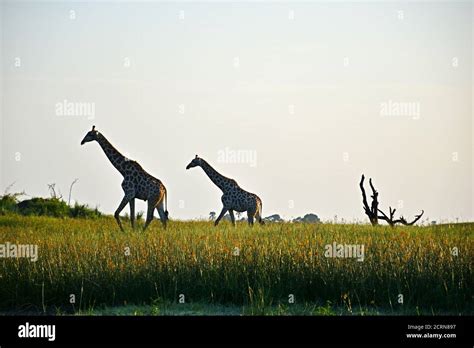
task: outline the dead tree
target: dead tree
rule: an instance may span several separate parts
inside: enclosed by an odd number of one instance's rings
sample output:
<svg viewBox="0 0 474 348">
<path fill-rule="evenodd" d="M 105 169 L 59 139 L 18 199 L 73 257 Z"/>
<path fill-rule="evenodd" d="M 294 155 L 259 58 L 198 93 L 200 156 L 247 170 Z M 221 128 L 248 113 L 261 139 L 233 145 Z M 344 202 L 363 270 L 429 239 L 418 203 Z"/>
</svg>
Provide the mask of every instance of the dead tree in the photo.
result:
<svg viewBox="0 0 474 348">
<path fill-rule="evenodd" d="M 372 183 L 372 179 L 369 179 L 369 183 L 372 191 L 372 202 L 370 208 L 368 204 L 366 193 L 364 188 L 364 184 L 365 176 L 362 174 L 361 180 L 359 185 L 362 192 L 363 202 L 363 206 L 364 210 L 370 221 L 373 226 L 378 225 L 378 220 L 383 220 L 387 222 L 390 226 L 394 227 L 398 223 L 405 225 L 412 225 L 416 223 L 424 214 L 424 210 L 422 210 L 421 214 L 415 216 L 415 219 L 409 223 L 402 215 L 399 219 L 394 219 L 394 215 L 397 210 L 389 207 L 389 216 L 386 215 L 382 210 L 378 208 L 379 203 L 378 200 L 378 193 L 375 189 Z"/>
<path fill-rule="evenodd" d="M 369 207 L 367 200 L 367 198 L 363 184 L 364 184 L 365 177 L 362 173 L 362 175 L 360 183 L 360 188 L 362 192 L 363 202 L 363 206 L 366 214 L 369 218 L 370 221 L 373 226 L 378 225 L 378 193 L 373 186 L 372 183 L 371 179 L 369 179 L 369 183 L 372 190 L 372 197 L 371 195 L 372 200 L 371 207 Z"/>
</svg>

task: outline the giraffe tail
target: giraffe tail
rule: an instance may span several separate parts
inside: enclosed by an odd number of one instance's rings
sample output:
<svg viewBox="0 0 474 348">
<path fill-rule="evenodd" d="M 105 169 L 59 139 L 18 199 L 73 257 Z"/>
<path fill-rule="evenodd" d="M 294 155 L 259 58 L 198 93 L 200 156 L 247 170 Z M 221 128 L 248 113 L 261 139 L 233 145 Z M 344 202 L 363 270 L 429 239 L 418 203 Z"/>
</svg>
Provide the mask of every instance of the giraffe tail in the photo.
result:
<svg viewBox="0 0 474 348">
<path fill-rule="evenodd" d="M 169 220 L 169 216 L 168 218 L 169 214 L 167 208 L 168 207 L 167 202 L 167 192 L 165 192 L 165 212 L 166 220 Z"/>
<path fill-rule="evenodd" d="M 262 203 L 260 199 L 259 198 L 259 203 L 258 218 L 258 222 L 262 225 L 266 224 L 265 223 L 262 217 Z"/>
</svg>

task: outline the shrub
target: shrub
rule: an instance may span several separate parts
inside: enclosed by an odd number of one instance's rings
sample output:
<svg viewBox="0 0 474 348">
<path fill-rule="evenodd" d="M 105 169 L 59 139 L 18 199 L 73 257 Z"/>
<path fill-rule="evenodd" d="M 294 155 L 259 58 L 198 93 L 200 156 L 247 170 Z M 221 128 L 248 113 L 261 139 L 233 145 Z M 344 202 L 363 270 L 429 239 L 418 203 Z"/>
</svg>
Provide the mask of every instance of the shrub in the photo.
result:
<svg viewBox="0 0 474 348">
<path fill-rule="evenodd" d="M 84 204 L 79 204 L 76 202 L 74 206 L 69 208 L 70 212 L 69 216 L 75 218 L 97 218 L 103 215 L 100 212 L 97 207 L 93 209 Z"/>
<path fill-rule="evenodd" d="M 63 218 L 67 217 L 78 218 L 97 218 L 103 215 L 96 206 L 94 209 L 85 204 L 80 204 L 76 202 L 74 206 L 70 207 L 62 198 L 55 195 L 50 198 L 45 198 L 37 197 L 21 201 L 20 202 L 19 197 L 25 195 L 25 192 L 11 193 L 6 192 L 2 195 L 0 195 L 0 215 L 15 214 L 19 214 L 27 216 L 44 216 L 59 217 Z"/>
<path fill-rule="evenodd" d="M 40 198 L 36 197 L 18 203 L 17 206 L 18 212 L 23 215 L 47 216 L 58 217 L 66 217 L 70 216 L 70 209 L 68 205 L 63 201 L 58 198 Z"/>
<path fill-rule="evenodd" d="M 18 196 L 21 194 L 6 194 L 0 197 L 0 215 L 4 215 L 8 213 L 13 213 L 17 212 L 17 210 Z"/>
</svg>

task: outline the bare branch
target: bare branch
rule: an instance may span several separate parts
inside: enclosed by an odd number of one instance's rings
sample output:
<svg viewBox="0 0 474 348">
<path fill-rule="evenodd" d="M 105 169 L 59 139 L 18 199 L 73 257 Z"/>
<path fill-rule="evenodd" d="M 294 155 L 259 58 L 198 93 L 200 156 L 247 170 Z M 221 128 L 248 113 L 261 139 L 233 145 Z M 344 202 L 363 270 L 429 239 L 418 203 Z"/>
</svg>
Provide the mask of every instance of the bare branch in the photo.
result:
<svg viewBox="0 0 474 348">
<path fill-rule="evenodd" d="M 359 185 L 362 193 L 363 201 L 363 207 L 367 216 L 368 216 L 370 221 L 372 225 L 376 225 L 378 224 L 378 220 L 377 211 L 378 203 L 377 198 L 378 194 L 373 187 L 373 186 L 370 178 L 370 185 L 372 189 L 373 195 L 371 196 L 372 198 L 372 203 L 370 208 L 368 204 L 366 193 L 364 187 L 364 181 L 365 177 L 363 173 L 361 179 L 361 180 Z"/>
<path fill-rule="evenodd" d="M 389 217 L 380 209 L 378 209 L 378 213 L 379 212 L 383 215 L 378 217 L 378 218 L 382 220 L 384 220 L 388 222 L 391 221 L 390 217 Z"/>
<path fill-rule="evenodd" d="M 52 198 L 57 198 L 56 190 L 55 189 L 55 185 L 57 184 L 53 183 L 52 184 L 48 184 L 48 189 L 50 190 L 50 194 Z"/>
<path fill-rule="evenodd" d="M 7 195 L 11 188 L 15 185 L 16 181 L 15 181 L 8 186 L 6 188 L 4 192 L 4 195 Z"/>
<path fill-rule="evenodd" d="M 70 205 L 71 196 L 73 185 L 77 183 L 78 179 L 77 177 L 71 184 L 70 187 L 68 201 L 68 205 Z"/>
<path fill-rule="evenodd" d="M 414 220 L 410 222 L 407 222 L 405 218 L 403 216 L 399 219 L 394 221 L 396 222 L 394 223 L 400 223 L 404 225 L 412 225 L 416 223 L 423 215 L 424 214 L 424 210 L 422 210 L 422 212 L 418 215 L 416 215 Z"/>
<path fill-rule="evenodd" d="M 395 225 L 396 221 L 393 220 L 393 219 L 396 209 L 391 209 L 393 208 L 389 207 L 389 215 L 391 216 L 387 216 L 381 209 L 378 209 L 378 213 L 379 212 L 383 215 L 378 217 L 380 219 L 386 221 L 389 225 L 393 227 Z"/>
<path fill-rule="evenodd" d="M 362 192 L 363 202 L 363 206 L 366 213 L 367 214 L 371 213 L 370 212 L 370 209 L 368 205 L 367 200 L 366 193 L 363 185 L 365 177 L 363 173 L 361 179 L 361 180 L 359 185 Z"/>
</svg>

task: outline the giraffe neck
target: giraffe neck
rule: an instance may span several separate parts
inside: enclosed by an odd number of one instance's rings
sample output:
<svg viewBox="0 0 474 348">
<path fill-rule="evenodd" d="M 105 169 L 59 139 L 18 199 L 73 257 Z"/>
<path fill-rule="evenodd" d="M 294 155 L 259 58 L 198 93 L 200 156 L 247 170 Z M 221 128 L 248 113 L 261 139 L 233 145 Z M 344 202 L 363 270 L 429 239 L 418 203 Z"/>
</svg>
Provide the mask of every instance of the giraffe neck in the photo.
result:
<svg viewBox="0 0 474 348">
<path fill-rule="evenodd" d="M 124 174 L 124 163 L 126 162 L 127 158 L 120 153 L 102 134 L 99 134 L 97 140 L 97 141 L 112 164 L 123 176 Z"/>
<path fill-rule="evenodd" d="M 213 183 L 217 186 L 224 192 L 231 187 L 236 185 L 236 182 L 232 179 L 226 177 L 217 172 L 212 166 L 208 164 L 205 160 L 201 159 L 201 167 Z"/>
</svg>

